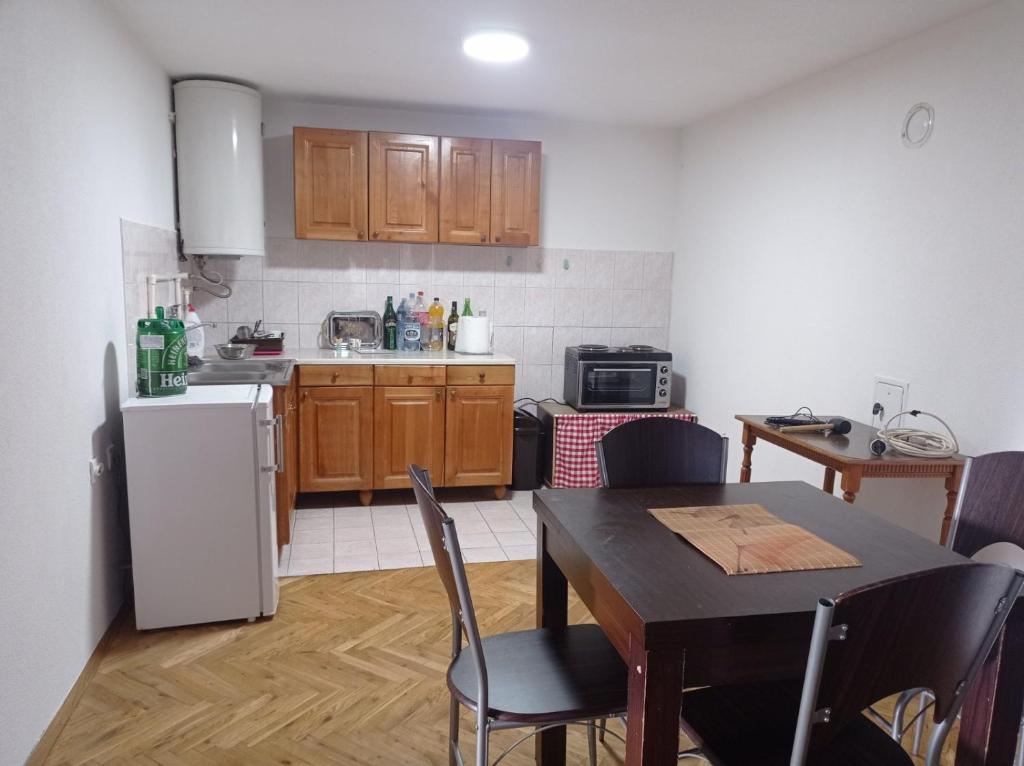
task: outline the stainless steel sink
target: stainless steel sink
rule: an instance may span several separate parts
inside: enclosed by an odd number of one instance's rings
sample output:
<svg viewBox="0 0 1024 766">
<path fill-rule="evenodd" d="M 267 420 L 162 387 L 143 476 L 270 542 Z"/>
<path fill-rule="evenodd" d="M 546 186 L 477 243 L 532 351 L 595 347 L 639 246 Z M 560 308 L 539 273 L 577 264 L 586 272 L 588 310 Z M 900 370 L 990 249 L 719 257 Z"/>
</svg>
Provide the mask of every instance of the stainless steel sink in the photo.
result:
<svg viewBox="0 0 1024 766">
<path fill-rule="evenodd" d="M 188 371 L 188 381 L 190 385 L 217 385 L 255 383 L 263 383 L 274 386 L 286 384 L 290 380 L 295 360 L 287 359 L 258 360 L 254 359 L 242 360 L 216 360 L 207 360 L 201 367 Z"/>
</svg>

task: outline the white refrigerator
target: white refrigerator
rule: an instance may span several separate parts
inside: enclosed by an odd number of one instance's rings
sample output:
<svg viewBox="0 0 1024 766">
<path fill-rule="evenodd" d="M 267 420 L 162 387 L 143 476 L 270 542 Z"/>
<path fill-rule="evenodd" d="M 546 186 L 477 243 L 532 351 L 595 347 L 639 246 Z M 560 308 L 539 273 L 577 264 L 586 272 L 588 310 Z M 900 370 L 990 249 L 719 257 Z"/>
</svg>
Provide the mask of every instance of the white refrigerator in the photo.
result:
<svg viewBox="0 0 1024 766">
<path fill-rule="evenodd" d="M 281 418 L 273 414 L 271 387 L 254 385 L 191 386 L 184 395 L 158 398 L 131 398 L 122 405 L 123 412 L 136 623 L 139 630 L 272 615 L 278 602 L 278 561 L 274 497 L 275 473 L 282 470 Z"/>
</svg>

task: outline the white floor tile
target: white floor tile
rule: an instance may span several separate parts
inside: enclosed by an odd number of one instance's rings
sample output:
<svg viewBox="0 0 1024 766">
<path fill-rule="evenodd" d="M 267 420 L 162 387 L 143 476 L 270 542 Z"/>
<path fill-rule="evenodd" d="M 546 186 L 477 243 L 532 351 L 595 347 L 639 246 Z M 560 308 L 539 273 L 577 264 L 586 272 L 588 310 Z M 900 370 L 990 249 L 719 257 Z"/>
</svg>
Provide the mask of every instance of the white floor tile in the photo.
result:
<svg viewBox="0 0 1024 766">
<path fill-rule="evenodd" d="M 330 517 L 333 512 L 331 508 L 298 508 L 295 512 L 296 518 L 321 518 Z"/>
<path fill-rule="evenodd" d="M 504 551 L 499 547 L 488 547 L 474 548 L 463 550 L 463 554 L 464 560 L 468 563 L 478 563 L 504 561 L 508 560 Z"/>
<path fill-rule="evenodd" d="M 493 534 L 489 532 L 487 533 L 479 533 L 459 534 L 459 544 L 462 549 L 493 547 L 499 546 L 497 540 Z"/>
<path fill-rule="evenodd" d="M 372 526 L 361 526 L 359 527 L 349 527 L 335 528 L 334 533 L 334 541 L 339 542 L 373 540 L 374 534 Z"/>
<path fill-rule="evenodd" d="M 495 536 L 502 547 L 507 549 L 510 546 L 520 546 L 535 545 L 535 539 L 530 533 L 525 532 L 496 532 Z"/>
<path fill-rule="evenodd" d="M 519 546 L 502 546 L 509 560 L 527 560 L 536 558 L 536 545 L 523 545 Z"/>
<path fill-rule="evenodd" d="M 379 564 L 376 554 L 369 556 L 336 557 L 334 561 L 334 572 L 339 573 L 378 570 Z"/>
<path fill-rule="evenodd" d="M 291 555 L 290 560 L 292 564 L 300 560 L 333 558 L 333 542 L 326 543 L 313 543 L 303 544 L 293 543 L 291 546 Z"/>
<path fill-rule="evenodd" d="M 455 522 L 456 529 L 460 535 L 478 533 L 486 533 L 492 530 L 482 518 L 475 519 L 470 518 L 468 519 L 456 519 Z"/>
<path fill-rule="evenodd" d="M 419 549 L 416 539 L 410 536 L 409 538 L 397 539 L 377 539 L 376 544 L 376 550 L 379 555 L 389 555 L 403 553 L 416 553 Z"/>
<path fill-rule="evenodd" d="M 528 529 L 518 515 L 512 513 L 507 516 L 503 515 L 493 518 L 488 518 L 486 521 L 492 532 L 524 532 Z"/>
<path fill-rule="evenodd" d="M 346 557 L 363 557 L 376 556 L 376 544 L 371 540 L 363 540 L 363 541 L 335 542 L 334 547 L 334 554 L 335 558 Z"/>
<path fill-rule="evenodd" d="M 388 569 L 396 569 L 422 566 L 422 561 L 418 553 L 382 554 L 378 554 L 379 568 L 383 570 Z"/>
<path fill-rule="evenodd" d="M 328 526 L 323 528 L 301 529 L 295 530 L 292 539 L 293 544 L 328 543 L 333 542 L 333 530 Z"/>
<path fill-rule="evenodd" d="M 427 537 L 423 536 L 424 537 L 417 536 L 416 540 L 418 548 L 421 553 L 425 551 L 430 551 L 431 547 L 430 543 Z"/>
<path fill-rule="evenodd" d="M 401 524 L 374 524 L 374 534 L 377 540 L 410 539 L 414 537 L 413 527 L 406 521 Z"/>
<path fill-rule="evenodd" d="M 389 505 L 385 506 L 371 506 L 370 511 L 374 519 L 389 517 L 399 517 L 404 519 L 408 519 L 408 512 L 405 505 Z"/>
<path fill-rule="evenodd" d="M 432 552 L 428 550 L 424 551 L 420 550 L 420 555 L 423 562 L 424 566 L 434 566 L 434 558 Z"/>
<path fill-rule="evenodd" d="M 320 529 L 333 529 L 334 524 L 333 515 L 312 517 L 298 516 L 295 521 L 295 530 Z"/>
<path fill-rule="evenodd" d="M 467 516 L 478 516 L 479 514 L 476 503 L 470 502 L 459 502 L 455 503 L 442 503 L 442 506 L 448 515 L 457 519 Z"/>
<path fill-rule="evenodd" d="M 502 501 L 495 500 L 491 501 L 478 501 L 476 504 L 478 509 L 482 512 L 497 510 L 512 510 L 512 505 L 509 501 L 503 500 Z"/>
<path fill-rule="evenodd" d="M 509 502 L 516 508 L 524 508 L 532 510 L 533 504 L 533 491 L 518 491 L 520 492 L 515 492 Z"/>
<path fill-rule="evenodd" d="M 296 576 L 322 574 L 328 574 L 334 572 L 334 563 L 333 558 L 314 558 L 310 559 L 291 560 L 289 565 L 288 576 Z"/>
<path fill-rule="evenodd" d="M 372 520 L 370 511 L 364 508 L 339 508 L 334 510 L 334 522 L 335 528 L 346 527 L 372 526 Z"/>
</svg>

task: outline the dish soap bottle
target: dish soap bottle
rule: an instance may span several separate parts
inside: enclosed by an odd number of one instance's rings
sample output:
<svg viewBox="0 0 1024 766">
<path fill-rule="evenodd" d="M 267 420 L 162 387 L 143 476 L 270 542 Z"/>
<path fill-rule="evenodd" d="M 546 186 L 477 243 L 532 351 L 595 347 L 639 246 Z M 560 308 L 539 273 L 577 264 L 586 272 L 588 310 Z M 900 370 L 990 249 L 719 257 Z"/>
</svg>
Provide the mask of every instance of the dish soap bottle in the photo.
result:
<svg viewBox="0 0 1024 766">
<path fill-rule="evenodd" d="M 202 357 L 205 347 L 205 328 L 201 326 L 201 321 L 193 305 L 194 304 L 188 303 L 185 321 L 187 344 L 187 355 L 193 357 Z"/>
</svg>

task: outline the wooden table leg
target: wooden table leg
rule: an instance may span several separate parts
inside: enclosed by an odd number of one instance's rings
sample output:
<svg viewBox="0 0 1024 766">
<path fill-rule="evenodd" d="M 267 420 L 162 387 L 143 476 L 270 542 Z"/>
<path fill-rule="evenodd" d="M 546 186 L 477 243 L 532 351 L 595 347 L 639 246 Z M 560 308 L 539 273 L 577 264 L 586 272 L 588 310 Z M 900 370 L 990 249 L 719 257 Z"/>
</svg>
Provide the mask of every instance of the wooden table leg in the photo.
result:
<svg viewBox="0 0 1024 766">
<path fill-rule="evenodd" d="M 1002 635 L 993 648 L 986 663 L 968 691 L 958 735 L 955 766 L 993 766 L 1013 763 L 1024 700 L 1024 603 L 1019 599 L 1010 616 Z"/>
<path fill-rule="evenodd" d="M 743 425 L 741 441 L 743 445 L 743 455 L 740 474 L 740 483 L 749 483 L 751 476 L 751 465 L 753 448 L 756 442 L 756 436 L 747 424 Z"/>
<path fill-rule="evenodd" d="M 836 471 L 830 467 L 826 467 L 824 472 L 823 491 L 829 494 L 833 494 L 834 490 Z"/>
<path fill-rule="evenodd" d="M 646 651 L 638 639 L 631 639 L 629 667 L 626 760 L 627 766 L 668 766 L 676 764 L 679 744 L 679 717 L 682 694 L 682 650 Z"/>
<path fill-rule="evenodd" d="M 567 626 L 568 621 L 568 584 L 565 576 L 547 552 L 547 539 L 550 532 L 542 522 L 538 521 L 537 543 L 538 547 L 537 566 L 536 609 L 538 627 L 555 628 Z M 564 726 L 543 731 L 535 737 L 535 753 L 536 763 L 541 766 L 564 766 L 566 759 L 566 730 Z"/>
<path fill-rule="evenodd" d="M 940 534 L 940 545 L 946 545 L 953 520 L 954 515 L 963 474 L 963 465 L 954 466 L 952 473 L 945 480 L 945 487 L 947 494 L 947 501 Z"/>
<path fill-rule="evenodd" d="M 841 486 L 843 493 L 843 499 L 847 502 L 852 504 L 855 500 L 855 497 L 860 488 L 861 483 L 862 473 L 859 468 L 849 467 L 842 473 Z"/>
</svg>

